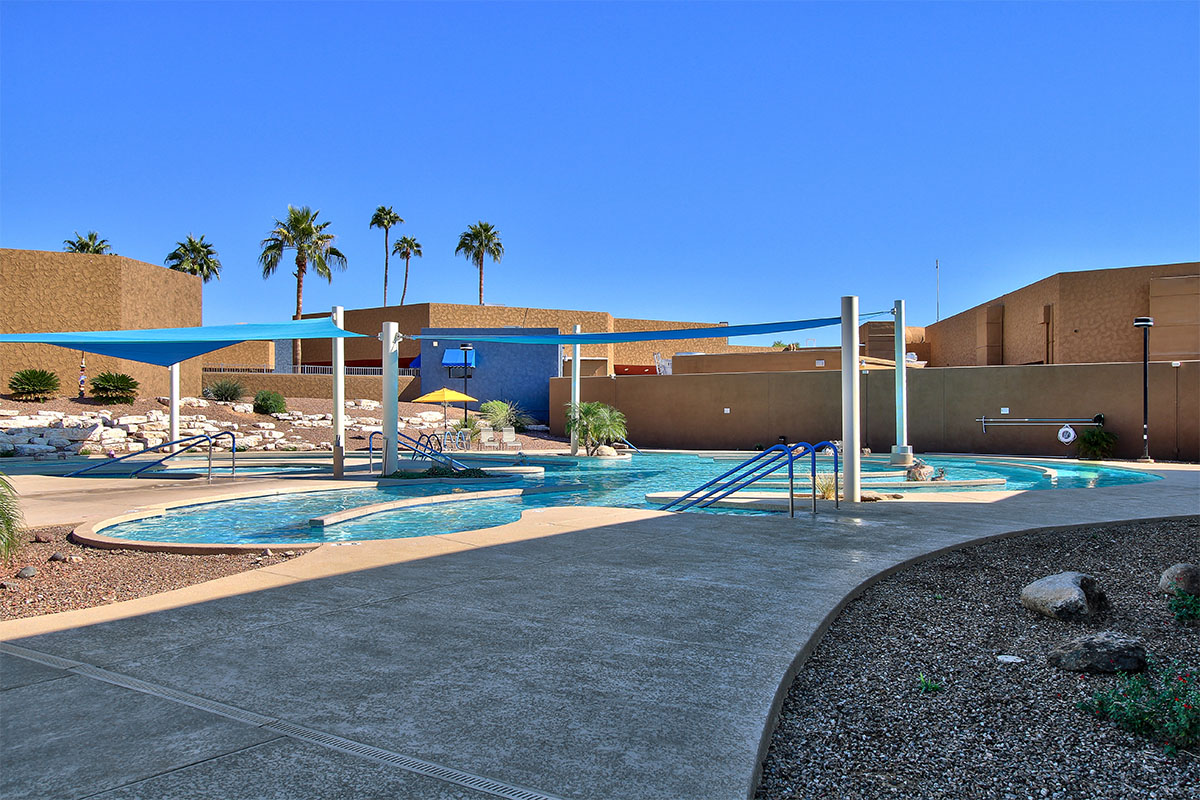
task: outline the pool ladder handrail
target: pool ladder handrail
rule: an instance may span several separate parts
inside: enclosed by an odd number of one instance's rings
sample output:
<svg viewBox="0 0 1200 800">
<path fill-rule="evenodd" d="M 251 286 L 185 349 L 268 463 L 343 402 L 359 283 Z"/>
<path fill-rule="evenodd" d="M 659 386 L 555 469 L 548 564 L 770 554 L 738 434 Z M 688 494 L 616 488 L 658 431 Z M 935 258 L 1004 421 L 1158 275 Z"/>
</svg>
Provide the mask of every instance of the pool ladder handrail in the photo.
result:
<svg viewBox="0 0 1200 800">
<path fill-rule="evenodd" d="M 839 467 L 838 449 L 829 441 L 822 441 L 815 445 L 803 442 L 791 445 L 781 444 L 770 447 L 688 493 L 672 500 L 660 507 L 663 512 L 686 500 L 692 500 L 676 510 L 683 511 L 694 506 L 705 508 L 781 469 L 785 464 L 776 463 L 785 458 L 788 471 L 789 514 L 794 517 L 795 508 L 794 479 L 794 460 L 809 454 L 811 461 L 812 510 L 816 513 L 816 460 L 818 448 L 828 447 L 833 450 L 835 491 L 835 507 L 840 507 L 839 497 L 837 492 Z"/>
<path fill-rule="evenodd" d="M 185 446 L 173 451 L 130 473 L 129 478 L 137 478 L 143 472 L 161 464 L 173 457 L 188 451 L 198 446 L 205 440 L 208 444 L 208 457 L 207 482 L 212 482 L 213 448 L 216 439 L 222 436 L 229 436 L 231 440 L 231 476 L 236 478 L 236 435 L 231 431 L 221 431 L 212 435 L 206 433 L 189 436 L 167 442 L 113 459 L 109 459 L 66 474 L 64 477 L 74 477 L 98 468 L 173 446 L 189 443 Z"/>
<path fill-rule="evenodd" d="M 625 437 L 618 437 L 618 440 L 639 454 L 643 454 L 641 450 L 628 441 Z"/>
<path fill-rule="evenodd" d="M 415 440 L 402 433 L 397 432 L 399 446 L 401 440 L 408 443 L 406 447 L 414 453 L 454 470 L 468 469 L 466 465 L 422 443 L 422 438 L 426 438 L 428 434 L 422 434 L 421 438 Z M 372 431 L 368 437 L 369 472 L 373 473 L 374 453 L 373 442 L 375 436 L 383 437 L 383 433 L 379 431 Z M 382 452 L 381 454 L 381 470 L 382 468 Z"/>
</svg>

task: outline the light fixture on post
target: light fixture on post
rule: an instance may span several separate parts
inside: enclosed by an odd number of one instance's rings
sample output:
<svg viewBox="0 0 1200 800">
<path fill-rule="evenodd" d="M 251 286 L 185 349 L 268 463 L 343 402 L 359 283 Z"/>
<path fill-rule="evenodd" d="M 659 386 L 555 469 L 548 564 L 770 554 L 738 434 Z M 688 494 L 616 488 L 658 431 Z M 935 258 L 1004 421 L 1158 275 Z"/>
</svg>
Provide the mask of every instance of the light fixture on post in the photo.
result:
<svg viewBox="0 0 1200 800">
<path fill-rule="evenodd" d="M 1138 460 L 1142 462 L 1153 462 L 1149 455 L 1148 442 L 1148 343 L 1149 330 L 1154 324 L 1154 318 L 1146 316 L 1136 317 L 1133 323 L 1136 328 L 1141 328 L 1143 333 L 1143 455 Z"/>
<path fill-rule="evenodd" d="M 470 376 L 470 356 L 473 350 L 473 346 L 469 343 L 463 343 L 458 347 L 462 353 L 463 387 L 463 394 L 467 395 L 467 381 Z M 466 427 L 468 412 L 466 399 L 463 402 L 463 423 Z"/>
</svg>

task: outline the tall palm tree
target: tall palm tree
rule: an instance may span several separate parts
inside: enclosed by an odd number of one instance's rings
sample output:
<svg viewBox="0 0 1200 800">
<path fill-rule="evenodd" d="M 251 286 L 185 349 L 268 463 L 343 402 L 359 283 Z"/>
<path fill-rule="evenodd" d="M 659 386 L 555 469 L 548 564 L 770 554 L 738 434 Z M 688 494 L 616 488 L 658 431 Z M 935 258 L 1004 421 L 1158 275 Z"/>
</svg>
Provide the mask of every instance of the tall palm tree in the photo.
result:
<svg viewBox="0 0 1200 800">
<path fill-rule="evenodd" d="M 220 279 L 221 262 L 213 245 L 205 241 L 204 235 L 196 239 L 189 233 L 184 241 L 177 242 L 177 246 L 165 259 L 165 266 L 173 270 L 200 277 L 205 284 L 214 278 Z"/>
<path fill-rule="evenodd" d="M 411 257 L 423 257 L 421 244 L 414 237 L 404 236 L 395 243 L 393 253 L 405 259 L 405 268 L 404 281 L 400 305 L 404 304 L 406 293 L 409 274 L 409 264 Z"/>
<path fill-rule="evenodd" d="M 382 228 L 385 233 L 385 266 L 383 290 L 383 306 L 387 305 L 389 238 L 389 230 L 393 225 L 401 224 L 405 221 L 389 206 L 387 207 L 380 205 L 375 211 L 371 219 L 369 228 Z"/>
<path fill-rule="evenodd" d="M 489 223 L 479 221 L 476 225 L 471 225 L 461 234 L 455 252 L 456 256 L 461 254 L 477 267 L 479 274 L 479 305 L 483 304 L 484 271 L 483 267 L 485 256 L 491 258 L 495 264 L 501 261 L 504 251 L 500 238 L 500 232 Z"/>
<path fill-rule="evenodd" d="M 89 231 L 86 237 L 82 236 L 75 230 L 75 238 L 63 241 L 65 252 L 88 254 L 114 254 L 107 239 L 100 239 L 97 231 Z"/>
<path fill-rule="evenodd" d="M 331 267 L 343 270 L 347 267 L 347 259 L 333 244 L 335 236 L 325 230 L 330 223 L 316 221 L 320 210 L 314 211 L 307 207 L 296 208 L 289 204 L 286 220 L 275 219 L 275 227 L 266 239 L 261 242 L 262 251 L 259 258 L 265 279 L 271 276 L 279 265 L 286 250 L 294 250 L 296 270 L 294 274 L 297 280 L 296 303 L 296 319 L 301 317 L 304 277 L 310 264 L 319 276 L 332 281 Z M 293 340 L 293 364 L 300 364 L 300 340 Z"/>
</svg>

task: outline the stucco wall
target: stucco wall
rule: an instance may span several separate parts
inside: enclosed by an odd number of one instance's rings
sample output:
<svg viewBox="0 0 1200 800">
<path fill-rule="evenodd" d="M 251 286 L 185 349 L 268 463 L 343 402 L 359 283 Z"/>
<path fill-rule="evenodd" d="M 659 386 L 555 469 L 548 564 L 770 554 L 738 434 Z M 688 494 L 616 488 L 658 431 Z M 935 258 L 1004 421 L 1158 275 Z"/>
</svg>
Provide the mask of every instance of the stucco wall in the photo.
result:
<svg viewBox="0 0 1200 800">
<path fill-rule="evenodd" d="M 271 341 L 246 341 L 201 356 L 197 359 L 203 366 L 232 365 L 241 366 L 275 368 L 275 343 Z"/>
<path fill-rule="evenodd" d="M 991 427 L 985 434 L 977 418 L 1001 416 L 1001 407 L 1008 407 L 1010 418 L 1088 418 L 1104 412 L 1108 428 L 1119 436 L 1117 457 L 1134 458 L 1141 453 L 1141 363 L 932 368 L 909 371 L 910 441 L 919 452 L 963 452 L 1062 456 L 1074 454 L 1074 448 L 1061 445 L 1056 438 L 1057 427 Z M 606 402 L 619 408 L 627 417 L 630 440 L 637 446 L 746 449 L 775 443 L 780 434 L 794 441 L 840 438 L 840 373 L 832 371 L 582 378 L 581 399 Z M 1151 456 L 1166 460 L 1200 460 L 1200 362 L 1189 360 L 1176 369 L 1168 363 L 1151 364 L 1150 403 Z M 863 444 L 884 453 L 894 444 L 894 378 L 892 370 L 873 370 L 863 378 Z M 564 404 L 570 399 L 569 379 L 551 380 L 551 427 L 562 432 Z"/>
<path fill-rule="evenodd" d="M 1151 286 L 1155 284 L 1157 293 L 1185 295 L 1170 305 L 1174 316 L 1173 328 L 1162 336 L 1158 357 L 1185 359 L 1200 358 L 1200 301 L 1200 295 L 1192 294 L 1186 285 L 1169 288 L 1160 279 L 1200 274 L 1200 262 L 1059 273 L 926 327 L 931 366 L 961 366 L 987 363 L 986 316 L 989 307 L 1002 307 L 1002 363 L 1012 365 L 1046 361 L 1059 364 L 1140 361 L 1143 339 L 1131 323 L 1136 316 L 1152 315 Z M 1158 339 L 1151 333 L 1152 348 Z M 1047 321 L 1046 305 L 1051 307 Z"/>
<path fill-rule="evenodd" d="M 676 374 L 735 373 L 818 370 L 824 369 L 841 370 L 841 348 L 826 348 L 808 348 L 795 351 L 772 350 L 764 352 L 732 354 L 676 355 L 672 361 L 672 372 Z M 893 366 L 893 361 L 862 356 L 861 360 L 871 367 Z"/>
<path fill-rule="evenodd" d="M 332 375 L 253 373 L 203 373 L 203 382 L 205 386 L 222 379 L 235 379 L 246 389 L 248 400 L 261 390 L 277 391 L 286 398 L 307 398 L 332 399 Z M 347 400 L 360 399 L 382 400 L 382 377 L 348 375 L 346 379 L 345 396 Z M 419 379 L 411 376 L 401 376 L 399 380 L 399 400 L 410 401 L 421 394 Z"/>
<path fill-rule="evenodd" d="M 421 382 L 422 395 L 445 387 L 477 398 L 478 402 L 468 403 L 468 407 L 478 409 L 479 403 L 491 400 L 506 400 L 516 403 L 529 414 L 544 422 L 548 416 L 548 380 L 558 374 L 557 345 L 523 345 L 472 341 L 472 336 L 510 332 L 507 328 L 452 329 L 430 328 L 422 332 L 437 336 L 437 340 L 421 340 Z M 448 369 L 441 366 L 444 351 L 458 349 L 463 342 L 473 343 L 477 365 L 465 386 L 462 378 L 450 379 Z M 554 335 L 558 328 L 526 328 L 529 334 Z"/>
<path fill-rule="evenodd" d="M 202 279 L 122 256 L 101 256 L 45 251 L 0 249 L 0 333 L 106 330 L 200 326 Z M 47 345 L 0 344 L 0 391 L 7 391 L 7 382 L 14 372 L 31 366 L 51 370 L 59 376 L 64 394 L 77 394 L 80 352 Z M 127 360 L 91 354 L 86 356 L 88 379 L 104 371 L 127 373 L 140 382 L 142 396 L 166 395 L 170 388 L 167 368 Z M 193 396 L 200 391 L 200 359 L 190 359 L 181 367 L 181 392 Z"/>
</svg>

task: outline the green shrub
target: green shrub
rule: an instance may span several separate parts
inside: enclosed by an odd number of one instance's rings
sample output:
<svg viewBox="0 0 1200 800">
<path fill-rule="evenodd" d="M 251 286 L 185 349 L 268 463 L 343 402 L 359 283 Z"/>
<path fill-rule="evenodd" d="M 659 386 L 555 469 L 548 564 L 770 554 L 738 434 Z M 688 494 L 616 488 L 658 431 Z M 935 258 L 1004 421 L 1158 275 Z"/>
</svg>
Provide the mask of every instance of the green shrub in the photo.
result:
<svg viewBox="0 0 1200 800">
<path fill-rule="evenodd" d="M 574 431 L 589 456 L 594 455 L 598 447 L 626 437 L 627 433 L 625 416 L 616 408 L 600 402 L 584 402 L 577 405 L 567 404 L 566 432 L 569 436 Z"/>
<path fill-rule="evenodd" d="M 0 473 L 0 561 L 7 565 L 20 544 L 20 532 L 23 522 L 22 515 L 15 490 L 4 474 Z"/>
<path fill-rule="evenodd" d="M 262 414 L 273 414 L 286 412 L 286 402 L 284 398 L 280 393 L 269 390 L 261 390 L 255 395 L 253 403 L 253 409 L 255 413 Z"/>
<path fill-rule="evenodd" d="M 1200 671 L 1174 663 L 1162 667 L 1153 661 L 1145 674 L 1118 674 L 1116 687 L 1094 693 L 1090 699 L 1079 703 L 1078 708 L 1101 719 L 1108 719 L 1127 731 L 1162 742 L 1167 752 L 1171 754 L 1200 742 Z"/>
<path fill-rule="evenodd" d="M 1200 595 L 1192 595 L 1180 589 L 1177 584 L 1172 584 L 1173 594 L 1170 599 L 1169 606 L 1177 621 L 1182 623 L 1200 619 Z"/>
<path fill-rule="evenodd" d="M 481 432 L 481 428 L 478 419 L 474 417 L 469 417 L 465 420 L 457 420 L 450 427 L 455 431 L 466 431 L 471 442 L 475 442 L 480 438 Z"/>
<path fill-rule="evenodd" d="M 60 390 L 60 382 L 58 377 L 55 373 L 42 369 L 30 368 L 15 372 L 8 382 L 9 389 L 15 399 L 23 401 L 43 402 L 53 396 Z"/>
<path fill-rule="evenodd" d="M 524 412 L 516 402 L 501 400 L 491 400 L 481 404 L 479 409 L 481 417 L 491 423 L 493 428 L 499 430 L 505 427 L 512 427 L 518 432 L 522 431 L 535 422 L 533 418 Z"/>
<path fill-rule="evenodd" d="M 106 403 L 125 404 L 133 404 L 137 398 L 137 391 L 139 387 L 139 382 L 127 374 L 120 373 L 102 372 L 91 380 L 91 392 L 94 397 Z"/>
<path fill-rule="evenodd" d="M 217 401 L 232 402 L 239 402 L 245 394 L 245 390 L 242 384 L 234 379 L 225 378 L 215 381 L 206 388 L 206 395 L 212 399 Z"/>
<path fill-rule="evenodd" d="M 1104 460 L 1111 456 L 1118 438 L 1116 434 L 1106 430 L 1099 426 L 1084 431 L 1079 438 L 1077 448 L 1078 455 L 1081 459 Z"/>
</svg>

